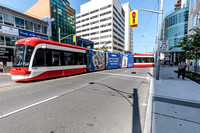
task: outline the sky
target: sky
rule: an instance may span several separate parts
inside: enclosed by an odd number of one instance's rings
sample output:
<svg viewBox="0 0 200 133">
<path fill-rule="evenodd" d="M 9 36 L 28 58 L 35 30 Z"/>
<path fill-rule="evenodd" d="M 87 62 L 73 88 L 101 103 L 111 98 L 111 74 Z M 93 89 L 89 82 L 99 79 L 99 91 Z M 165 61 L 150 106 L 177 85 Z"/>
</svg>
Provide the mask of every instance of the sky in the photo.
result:
<svg viewBox="0 0 200 133">
<path fill-rule="evenodd" d="M 139 26 L 134 28 L 134 53 L 143 53 L 143 54 L 147 52 L 151 53 L 156 46 L 155 45 L 155 41 L 157 34 L 158 28 L 158 16 L 157 14 L 143 11 L 139 11 L 138 25 Z M 130 5 L 132 9 L 138 9 L 159 10 L 159 4 L 158 0 L 119 0 L 120 4 L 123 4 L 129 2 Z M 36 0 L 0 0 L 0 4 L 4 6 L 6 6 L 12 9 L 22 12 L 26 11 L 28 9 L 38 1 Z M 178 0 L 164 0 L 163 15 L 163 19 L 166 15 L 166 14 L 174 9 L 174 3 Z M 80 13 L 80 5 L 81 5 L 91 0 L 68 0 L 70 4 L 70 6 L 76 10 L 76 13 Z"/>
</svg>

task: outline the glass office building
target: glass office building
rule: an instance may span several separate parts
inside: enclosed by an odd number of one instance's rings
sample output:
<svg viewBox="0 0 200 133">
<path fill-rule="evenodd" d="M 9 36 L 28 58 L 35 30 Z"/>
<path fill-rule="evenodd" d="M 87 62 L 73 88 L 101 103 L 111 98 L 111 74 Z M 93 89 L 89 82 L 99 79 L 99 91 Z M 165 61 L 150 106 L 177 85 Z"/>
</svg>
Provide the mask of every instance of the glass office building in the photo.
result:
<svg viewBox="0 0 200 133">
<path fill-rule="evenodd" d="M 64 38 L 61 42 L 74 45 L 73 40 L 73 35 L 74 35 L 76 30 L 75 27 L 75 10 L 70 7 L 70 2 L 69 4 L 68 0 L 38 0 L 38 2 L 36 3 L 25 12 L 26 14 L 30 14 L 40 19 L 47 20 L 53 18 L 56 20 L 52 22 L 51 23 L 51 39 L 54 41 L 59 41 L 59 37 L 58 30 L 60 27 L 61 39 L 67 36 L 68 36 L 65 40 Z M 72 35 L 70 36 L 68 35 Z"/>
<path fill-rule="evenodd" d="M 165 18 L 164 20 L 163 29 L 164 37 L 163 35 L 164 40 L 168 40 L 169 44 L 169 48 L 168 53 L 170 53 L 170 60 L 174 62 L 177 62 L 179 60 L 177 54 L 181 52 L 183 52 L 180 47 L 176 47 L 179 43 L 180 39 L 186 36 L 188 31 L 188 11 L 189 11 L 188 7 L 185 7 L 168 14 Z"/>
<path fill-rule="evenodd" d="M 61 42 L 69 44 L 73 44 L 73 35 L 74 35 L 76 30 L 75 27 L 75 10 L 71 8 L 69 2 L 66 0 L 51 0 L 51 18 L 54 18 L 55 20 L 52 24 L 52 40 L 55 41 L 59 41 L 58 32 L 58 28 L 60 28 L 61 38 L 61 39 L 66 36 L 71 35 L 72 35 L 67 38 L 62 40 Z"/>
</svg>

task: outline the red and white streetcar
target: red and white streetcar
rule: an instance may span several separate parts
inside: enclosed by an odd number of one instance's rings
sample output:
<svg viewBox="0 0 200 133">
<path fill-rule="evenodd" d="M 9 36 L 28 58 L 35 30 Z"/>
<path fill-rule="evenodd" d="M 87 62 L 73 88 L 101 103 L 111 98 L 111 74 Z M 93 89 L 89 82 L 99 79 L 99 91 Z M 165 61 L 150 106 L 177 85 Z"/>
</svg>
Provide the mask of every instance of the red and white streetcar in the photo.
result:
<svg viewBox="0 0 200 133">
<path fill-rule="evenodd" d="M 27 38 L 25 39 L 21 39 L 17 41 L 16 40 L 15 46 L 16 46 L 13 66 L 11 69 L 12 80 L 17 81 L 26 81 L 43 79 L 56 77 L 75 74 L 82 73 L 86 72 L 86 48 L 76 46 L 72 45 L 55 42 L 47 40 L 40 39 L 34 38 Z"/>
<path fill-rule="evenodd" d="M 154 56 L 151 54 L 134 54 L 134 67 L 154 67 Z"/>
</svg>

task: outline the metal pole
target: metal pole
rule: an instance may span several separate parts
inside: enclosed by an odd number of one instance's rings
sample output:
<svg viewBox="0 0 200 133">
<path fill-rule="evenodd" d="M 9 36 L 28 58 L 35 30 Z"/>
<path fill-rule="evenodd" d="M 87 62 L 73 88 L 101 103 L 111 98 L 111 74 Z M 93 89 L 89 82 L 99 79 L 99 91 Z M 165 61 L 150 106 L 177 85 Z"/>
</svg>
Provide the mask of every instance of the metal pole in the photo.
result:
<svg viewBox="0 0 200 133">
<path fill-rule="evenodd" d="M 60 43 L 61 41 L 61 39 L 60 28 L 58 28 L 58 39 Z"/>
<path fill-rule="evenodd" d="M 156 80 L 159 80 L 160 64 L 160 50 L 161 36 L 162 23 L 163 15 L 163 0 L 160 0 L 160 9 L 159 20 L 158 25 L 159 23 L 158 28 L 158 37 L 157 52 L 157 61 L 156 76 Z"/>
</svg>

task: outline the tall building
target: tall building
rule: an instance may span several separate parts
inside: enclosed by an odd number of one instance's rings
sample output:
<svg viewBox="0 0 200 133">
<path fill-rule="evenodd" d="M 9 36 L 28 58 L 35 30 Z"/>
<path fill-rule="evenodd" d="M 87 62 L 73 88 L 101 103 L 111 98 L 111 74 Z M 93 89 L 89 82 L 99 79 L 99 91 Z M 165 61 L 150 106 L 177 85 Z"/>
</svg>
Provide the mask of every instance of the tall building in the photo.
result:
<svg viewBox="0 0 200 133">
<path fill-rule="evenodd" d="M 200 28 L 200 1 L 196 0 L 190 0 L 189 3 L 190 1 L 189 8 L 189 13 L 188 28 L 188 33 L 191 34 L 193 33 L 189 31 L 193 28 L 197 28 L 196 27 Z"/>
<path fill-rule="evenodd" d="M 181 38 L 186 36 L 188 31 L 188 9 L 189 11 L 187 4 L 184 6 L 180 5 L 177 5 L 177 8 L 172 12 L 168 13 L 166 17 L 164 18 L 163 31 L 164 36 L 164 40 L 168 40 L 169 46 L 168 55 L 170 55 L 170 60 L 174 62 L 178 62 L 179 60 L 179 56 L 177 55 L 181 52 L 185 52 L 181 50 L 183 49 L 179 47 L 175 47 L 177 46 L 179 41 Z M 182 1 L 181 3 L 187 3 L 187 1 Z M 180 7 L 178 10 L 178 6 Z M 178 1 L 179 3 L 179 0 Z M 182 7 L 184 8 L 181 8 Z"/>
<path fill-rule="evenodd" d="M 126 3 L 122 5 L 122 7 L 125 13 L 125 45 L 124 49 L 125 51 L 129 51 L 133 52 L 133 44 L 134 46 L 133 41 L 133 37 L 134 39 L 133 33 L 133 29 L 135 28 L 130 27 L 130 14 L 131 8 L 129 3 Z"/>
<path fill-rule="evenodd" d="M 14 54 L 14 45 L 16 40 L 24 38 L 31 37 L 46 39 L 48 40 L 48 23 L 43 21 L 16 11 L 0 5 L 0 68 L 1 66 L 2 62 L 4 66 L 8 66 L 12 65 L 13 58 Z"/>
<path fill-rule="evenodd" d="M 118 0 L 90 0 L 90 1 L 82 5 L 81 4 L 80 13 L 76 15 L 76 32 L 78 37 L 81 37 L 85 39 L 94 41 L 94 48 L 97 49 L 101 49 L 103 46 L 107 48 L 108 51 L 115 52 L 123 52 L 124 48 L 124 43 L 125 39 L 124 34 L 125 36 L 124 30 L 125 32 L 125 21 L 124 17 L 125 13 L 123 9 Z"/>
<path fill-rule="evenodd" d="M 25 13 L 26 14 L 28 14 L 38 18 L 39 19 L 48 19 L 53 18 L 55 19 L 54 23 L 53 21 L 51 26 L 52 30 L 52 40 L 55 41 L 59 41 L 59 35 L 58 30 L 60 27 L 61 39 L 66 36 L 71 35 L 72 35 L 67 38 L 62 40 L 61 42 L 70 44 L 74 44 L 73 41 L 73 34 L 74 35 L 76 30 L 75 25 L 75 10 L 70 7 L 70 2 L 69 4 L 68 0 L 38 0 L 38 2 L 28 9 Z"/>
<path fill-rule="evenodd" d="M 199 27 L 197 28 L 200 28 L 200 0 L 189 0 L 189 13 L 188 28 L 188 34 L 193 34 L 193 31 L 190 31 L 191 29 Z M 200 70 L 200 60 L 198 60 L 198 66 Z M 192 64 L 194 65 L 195 61 L 194 59 Z"/>
</svg>

